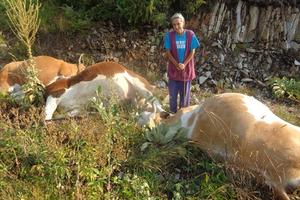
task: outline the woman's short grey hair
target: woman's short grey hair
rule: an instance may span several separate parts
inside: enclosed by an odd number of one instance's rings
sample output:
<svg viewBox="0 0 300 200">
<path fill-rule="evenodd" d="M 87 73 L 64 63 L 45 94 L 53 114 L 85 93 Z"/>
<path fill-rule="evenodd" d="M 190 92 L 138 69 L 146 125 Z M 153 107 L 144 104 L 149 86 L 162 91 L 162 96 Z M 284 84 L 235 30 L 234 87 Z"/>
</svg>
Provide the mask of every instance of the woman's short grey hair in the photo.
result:
<svg viewBox="0 0 300 200">
<path fill-rule="evenodd" d="M 175 13 L 171 18 L 171 22 L 173 22 L 173 20 L 177 19 L 181 19 L 184 23 L 185 20 L 182 14 L 180 13 Z"/>
</svg>

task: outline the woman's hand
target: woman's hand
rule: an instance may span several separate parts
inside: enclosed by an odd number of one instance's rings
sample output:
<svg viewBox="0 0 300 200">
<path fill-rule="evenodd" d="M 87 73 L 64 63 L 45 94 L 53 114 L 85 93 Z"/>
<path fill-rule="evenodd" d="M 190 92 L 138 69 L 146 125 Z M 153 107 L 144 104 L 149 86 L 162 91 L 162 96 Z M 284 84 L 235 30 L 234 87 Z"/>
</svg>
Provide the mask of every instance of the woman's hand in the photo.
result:
<svg viewBox="0 0 300 200">
<path fill-rule="evenodd" d="M 178 66 L 179 70 L 184 70 L 185 66 L 183 63 L 179 63 Z"/>
</svg>

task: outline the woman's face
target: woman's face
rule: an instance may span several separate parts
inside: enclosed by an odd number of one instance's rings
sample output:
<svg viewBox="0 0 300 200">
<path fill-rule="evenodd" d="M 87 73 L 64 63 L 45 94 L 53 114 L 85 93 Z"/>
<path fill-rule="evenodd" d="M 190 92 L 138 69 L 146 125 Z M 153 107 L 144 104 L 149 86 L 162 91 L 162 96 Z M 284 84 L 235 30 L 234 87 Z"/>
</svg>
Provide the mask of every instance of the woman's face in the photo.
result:
<svg viewBox="0 0 300 200">
<path fill-rule="evenodd" d="M 184 32 L 184 21 L 182 19 L 178 18 L 177 18 L 173 20 L 172 23 L 173 28 L 176 33 L 181 34 Z"/>
</svg>

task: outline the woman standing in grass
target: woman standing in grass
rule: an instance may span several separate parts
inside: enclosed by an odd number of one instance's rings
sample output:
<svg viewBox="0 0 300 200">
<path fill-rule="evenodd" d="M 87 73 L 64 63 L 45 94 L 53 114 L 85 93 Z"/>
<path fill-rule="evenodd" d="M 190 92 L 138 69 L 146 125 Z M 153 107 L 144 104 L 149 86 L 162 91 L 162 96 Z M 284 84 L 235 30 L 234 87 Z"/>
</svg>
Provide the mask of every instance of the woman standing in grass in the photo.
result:
<svg viewBox="0 0 300 200">
<path fill-rule="evenodd" d="M 193 31 L 184 29 L 185 24 L 185 20 L 181 13 L 175 13 L 171 18 L 171 22 L 173 29 L 165 34 L 164 41 L 164 47 L 166 50 L 166 55 L 168 59 L 168 67 L 167 72 L 169 80 L 168 85 L 170 100 L 170 112 L 176 113 L 178 109 L 177 101 L 179 93 L 180 97 L 180 101 L 179 108 L 189 106 L 190 100 L 190 92 L 191 82 L 195 77 L 194 59 L 195 51 L 200 45 L 199 41 Z"/>
</svg>

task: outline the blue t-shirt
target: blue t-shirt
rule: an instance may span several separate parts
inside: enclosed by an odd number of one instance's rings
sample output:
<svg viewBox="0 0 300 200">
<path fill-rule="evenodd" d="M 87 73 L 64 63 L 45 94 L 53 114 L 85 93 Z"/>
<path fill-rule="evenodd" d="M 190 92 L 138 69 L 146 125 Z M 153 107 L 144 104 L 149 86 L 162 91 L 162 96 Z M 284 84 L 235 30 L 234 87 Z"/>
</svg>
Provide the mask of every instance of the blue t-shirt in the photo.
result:
<svg viewBox="0 0 300 200">
<path fill-rule="evenodd" d="M 184 61 L 184 56 L 186 48 L 186 31 L 183 33 L 185 34 L 179 35 L 176 33 L 175 32 L 175 36 L 177 51 L 178 55 L 179 63 L 183 63 Z M 168 50 L 170 50 L 171 49 L 170 34 L 168 31 L 165 35 L 164 40 L 164 48 Z M 193 34 L 190 47 L 190 50 L 198 48 L 200 45 L 200 44 L 195 34 L 194 36 Z"/>
</svg>

